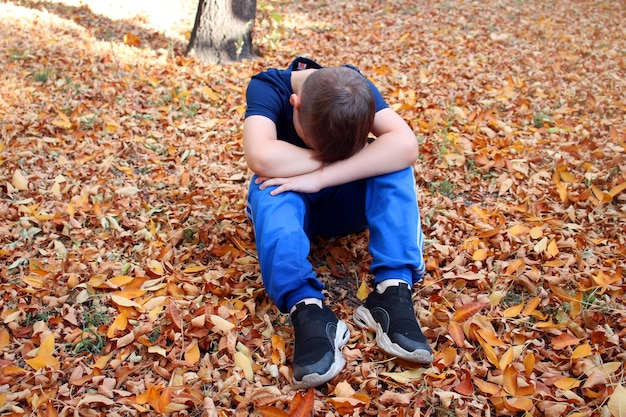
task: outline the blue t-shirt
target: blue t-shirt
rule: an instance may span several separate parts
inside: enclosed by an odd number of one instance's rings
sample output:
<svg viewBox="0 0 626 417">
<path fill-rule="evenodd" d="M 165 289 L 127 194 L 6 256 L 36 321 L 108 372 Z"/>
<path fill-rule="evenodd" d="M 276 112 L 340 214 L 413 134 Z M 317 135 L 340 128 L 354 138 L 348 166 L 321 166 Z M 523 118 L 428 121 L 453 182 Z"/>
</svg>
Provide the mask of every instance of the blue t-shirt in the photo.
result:
<svg viewBox="0 0 626 417">
<path fill-rule="evenodd" d="M 307 147 L 297 133 L 293 123 L 293 108 L 289 101 L 290 97 L 293 93 L 291 82 L 291 71 L 322 68 L 319 64 L 307 58 L 297 57 L 287 69 L 281 70 L 272 68 L 253 76 L 247 88 L 246 94 L 247 106 L 245 117 L 256 115 L 267 117 L 274 122 L 277 128 L 277 136 L 279 140 L 283 140 L 300 147 Z M 376 87 L 368 80 L 374 97 L 377 112 L 388 107 L 386 102 Z M 348 67 L 360 73 L 354 66 L 346 65 Z"/>
</svg>

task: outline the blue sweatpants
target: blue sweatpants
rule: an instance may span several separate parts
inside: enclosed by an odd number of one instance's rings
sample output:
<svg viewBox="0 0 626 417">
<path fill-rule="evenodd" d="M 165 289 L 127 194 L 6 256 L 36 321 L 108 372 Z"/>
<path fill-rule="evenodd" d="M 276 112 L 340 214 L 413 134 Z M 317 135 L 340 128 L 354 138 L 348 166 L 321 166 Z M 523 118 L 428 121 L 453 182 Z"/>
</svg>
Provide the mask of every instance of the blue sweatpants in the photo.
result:
<svg viewBox="0 0 626 417">
<path fill-rule="evenodd" d="M 287 312 L 298 302 L 305 298 L 324 298 L 322 294 L 323 285 L 317 277 L 308 258 L 310 251 L 310 239 L 317 235 L 328 238 L 350 234 L 369 228 L 369 250 L 372 256 L 371 271 L 375 278 L 375 283 L 392 278 L 401 279 L 412 285 L 422 279 L 425 268 L 423 257 L 423 237 L 420 220 L 413 169 L 409 167 L 403 170 L 324 189 L 317 193 L 286 192 L 275 196 L 269 194 L 273 187 L 261 190 L 255 182 L 256 176 L 252 177 L 248 197 L 248 214 L 253 223 L 261 273 L 267 294 L 282 312 Z"/>
</svg>

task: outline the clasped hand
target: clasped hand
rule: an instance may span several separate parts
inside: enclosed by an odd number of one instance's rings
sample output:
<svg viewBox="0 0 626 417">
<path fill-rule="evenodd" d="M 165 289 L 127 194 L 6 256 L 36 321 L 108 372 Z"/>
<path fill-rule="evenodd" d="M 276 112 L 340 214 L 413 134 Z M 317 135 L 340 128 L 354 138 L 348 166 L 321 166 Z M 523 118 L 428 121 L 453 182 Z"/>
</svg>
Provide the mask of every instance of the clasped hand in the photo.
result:
<svg viewBox="0 0 626 417">
<path fill-rule="evenodd" d="M 270 192 L 271 195 L 276 195 L 288 191 L 307 193 L 315 193 L 320 191 L 323 187 L 321 176 L 321 170 L 317 170 L 309 173 L 288 177 L 279 177 L 271 178 L 258 176 L 255 181 L 256 184 L 260 184 L 260 189 L 262 190 L 268 187 L 275 186 L 277 187 Z"/>
</svg>

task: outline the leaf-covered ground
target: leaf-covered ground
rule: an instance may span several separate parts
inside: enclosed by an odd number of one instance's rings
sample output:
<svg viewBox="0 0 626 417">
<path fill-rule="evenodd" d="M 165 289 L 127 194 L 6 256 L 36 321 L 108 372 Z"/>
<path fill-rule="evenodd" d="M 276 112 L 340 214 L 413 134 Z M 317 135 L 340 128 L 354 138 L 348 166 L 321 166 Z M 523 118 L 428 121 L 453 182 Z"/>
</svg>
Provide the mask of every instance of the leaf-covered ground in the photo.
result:
<svg viewBox="0 0 626 417">
<path fill-rule="evenodd" d="M 255 37 L 262 55 L 253 61 L 213 67 L 182 56 L 195 12 L 195 1 L 174 2 L 68 1 L 17 0 L 0 3 L 0 134 L 0 416 L 190 415 L 223 416 L 346 415 L 413 416 L 621 416 L 626 415 L 626 309 L 624 305 L 626 244 L 626 38 L 624 1 L 507 0 L 479 1 L 286 1 L 259 3 Z M 433 367 L 418 367 L 388 358 L 377 350 L 370 334 L 355 327 L 350 316 L 368 289 L 367 236 L 351 236 L 313 247 L 312 259 L 327 286 L 332 307 L 351 329 L 346 369 L 327 386 L 303 396 L 292 388 L 290 375 L 293 335 L 287 316 L 279 314 L 263 292 L 251 228 L 244 218 L 247 172 L 241 142 L 243 95 L 250 76 L 267 67 L 285 67 L 296 54 L 315 58 L 325 65 L 355 64 L 378 85 L 390 104 L 410 123 L 423 149 L 415 167 L 427 248 L 428 277 L 415 293 L 415 308 L 437 354 Z"/>
</svg>

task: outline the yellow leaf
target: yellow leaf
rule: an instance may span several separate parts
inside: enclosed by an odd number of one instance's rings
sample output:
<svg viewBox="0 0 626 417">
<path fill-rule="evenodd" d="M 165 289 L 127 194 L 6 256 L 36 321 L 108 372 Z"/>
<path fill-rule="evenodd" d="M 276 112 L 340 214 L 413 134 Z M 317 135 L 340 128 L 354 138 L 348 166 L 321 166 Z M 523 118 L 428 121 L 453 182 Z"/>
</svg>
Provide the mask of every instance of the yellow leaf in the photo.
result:
<svg viewBox="0 0 626 417">
<path fill-rule="evenodd" d="M 56 370 L 60 370 L 60 362 L 55 357 L 51 356 L 54 351 L 54 336 L 51 332 L 49 335 L 45 337 L 40 346 L 35 357 L 25 360 L 33 369 L 38 370 L 48 366 Z"/>
<path fill-rule="evenodd" d="M 380 374 L 387 377 L 391 378 L 397 382 L 404 384 L 410 384 L 413 380 L 422 378 L 422 377 L 426 369 L 421 368 L 419 369 L 412 369 L 401 372 L 381 372 Z"/>
<path fill-rule="evenodd" d="M 194 266 L 192 266 L 185 268 L 183 272 L 188 273 L 195 273 L 203 271 L 207 268 L 206 266 L 198 265 Z"/>
<path fill-rule="evenodd" d="M 611 395 L 609 400 L 607 404 L 610 412 L 614 417 L 621 417 L 626 415 L 626 388 L 622 385 L 617 385 L 615 389 Z"/>
<path fill-rule="evenodd" d="M 473 253 L 472 258 L 475 261 L 482 261 L 486 259 L 489 255 L 488 251 L 485 249 L 481 249 L 483 248 L 479 249 L 478 249 Z"/>
<path fill-rule="evenodd" d="M 585 357 L 591 354 L 592 352 L 592 347 L 588 344 L 584 344 L 579 346 L 573 351 L 571 358 L 573 359 L 577 359 Z"/>
<path fill-rule="evenodd" d="M 503 317 L 507 318 L 511 318 L 519 316 L 524 306 L 523 302 L 519 304 L 518 305 L 507 308 L 503 313 Z"/>
<path fill-rule="evenodd" d="M 548 245 L 547 250 L 549 254 L 553 257 L 554 257 L 558 256 L 559 252 L 559 250 L 555 239 L 552 239 Z"/>
<path fill-rule="evenodd" d="M 609 376 L 614 373 L 622 366 L 622 362 L 610 362 L 603 364 L 598 367 L 600 371 L 602 371 L 605 375 Z"/>
<path fill-rule="evenodd" d="M 63 113 L 59 111 L 58 114 L 57 118 L 55 118 L 52 122 L 52 124 L 58 127 L 65 129 L 69 129 L 73 126 L 68 116 Z"/>
<path fill-rule="evenodd" d="M 367 284 L 365 280 L 363 280 L 360 285 L 356 294 L 357 298 L 362 301 L 366 300 L 369 294 L 369 292 Z"/>
<path fill-rule="evenodd" d="M 200 357 L 200 351 L 198 346 L 197 339 L 193 339 L 192 341 L 185 351 L 184 357 L 185 361 L 195 364 L 199 361 Z"/>
<path fill-rule="evenodd" d="M 616 196 L 623 191 L 626 190 L 626 181 L 612 188 L 608 193 L 611 197 L 615 197 Z"/>
<path fill-rule="evenodd" d="M 114 277 L 107 281 L 107 283 L 111 284 L 112 289 L 113 288 L 119 288 L 133 281 L 134 278 L 130 276 L 124 275 L 119 275 Z"/>
<path fill-rule="evenodd" d="M 38 354 L 51 355 L 54 351 L 54 335 L 51 333 L 45 337 L 41 344 L 39 349 Z"/>
<path fill-rule="evenodd" d="M 252 366 L 252 362 L 250 358 L 244 353 L 239 351 L 234 354 L 234 361 L 235 365 L 239 367 L 243 370 L 245 378 L 250 382 L 252 382 L 254 378 L 254 374 Z"/>
<path fill-rule="evenodd" d="M 559 194 L 559 196 L 562 202 L 564 202 L 567 200 L 568 196 L 567 185 L 563 183 L 559 182 L 557 185 L 557 190 Z"/>
<path fill-rule="evenodd" d="M 507 369 L 512 362 L 514 358 L 514 352 L 515 354 L 513 347 L 510 347 L 502 356 L 500 359 L 499 364 L 499 369 Z M 515 396 L 515 391 L 509 391 L 505 386 L 505 390 L 510 394 Z M 506 376 L 506 371 L 505 374 Z"/>
<path fill-rule="evenodd" d="M 574 175 L 567 171 L 561 171 L 559 173 L 561 180 L 567 183 L 572 183 L 572 184 L 576 182 L 576 178 Z"/>
<path fill-rule="evenodd" d="M 13 174 L 11 182 L 12 186 L 16 189 L 20 191 L 24 191 L 28 189 L 29 182 L 28 180 L 19 169 L 16 169 Z"/>
<path fill-rule="evenodd" d="M 36 289 L 40 289 L 44 287 L 44 282 L 42 278 L 42 277 L 34 275 L 29 275 L 22 278 L 22 279 L 25 283 L 31 287 Z"/>
<path fill-rule="evenodd" d="M 97 358 L 93 366 L 93 368 L 101 370 L 105 367 L 113 355 L 113 353 L 111 353 L 111 354 Z"/>
<path fill-rule="evenodd" d="M 210 88 L 206 86 L 203 86 L 202 89 L 202 93 L 207 96 L 210 100 L 215 101 L 219 100 L 218 99 L 218 97 L 216 93 Z"/>
<path fill-rule="evenodd" d="M 599 188 L 595 186 L 592 186 L 591 188 L 594 195 L 600 202 L 601 203 L 607 203 L 611 202 L 613 197 L 608 193 L 605 192 Z"/>
<path fill-rule="evenodd" d="M 517 224 L 508 229 L 509 233 L 515 236 L 520 236 L 525 235 L 529 233 L 531 229 L 527 226 L 522 224 Z"/>
<path fill-rule="evenodd" d="M 499 361 L 495 349 L 488 344 L 481 341 L 481 345 L 485 353 L 485 355 L 489 361 L 499 369 Z"/>
<path fill-rule="evenodd" d="M 536 239 L 537 239 L 543 236 L 543 231 L 542 227 L 538 226 L 535 226 L 537 227 L 533 227 L 530 231 L 530 234 L 531 238 Z"/>
<path fill-rule="evenodd" d="M 570 390 L 570 389 L 578 387 L 580 385 L 581 381 L 577 379 L 568 377 L 566 377 L 558 380 L 554 382 L 554 385 L 558 388 L 562 389 L 563 390 Z"/>
<path fill-rule="evenodd" d="M 536 253 L 540 254 L 546 251 L 549 241 L 547 237 L 543 237 L 539 242 L 535 244 L 534 248 L 533 248 Z"/>
<path fill-rule="evenodd" d="M 154 346 L 152 346 L 148 347 L 148 352 L 151 353 L 155 353 L 160 355 L 164 357 L 167 357 L 167 353 L 166 349 L 160 346 L 156 345 Z"/>
<path fill-rule="evenodd" d="M 130 307 L 134 308 L 138 311 L 141 312 L 145 312 L 145 308 L 136 302 L 125 297 L 120 296 L 115 294 L 111 294 L 111 298 L 113 302 L 119 306 L 126 307 Z"/>
</svg>

